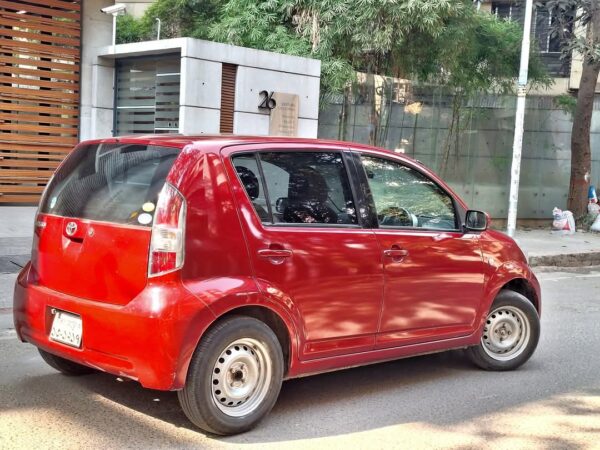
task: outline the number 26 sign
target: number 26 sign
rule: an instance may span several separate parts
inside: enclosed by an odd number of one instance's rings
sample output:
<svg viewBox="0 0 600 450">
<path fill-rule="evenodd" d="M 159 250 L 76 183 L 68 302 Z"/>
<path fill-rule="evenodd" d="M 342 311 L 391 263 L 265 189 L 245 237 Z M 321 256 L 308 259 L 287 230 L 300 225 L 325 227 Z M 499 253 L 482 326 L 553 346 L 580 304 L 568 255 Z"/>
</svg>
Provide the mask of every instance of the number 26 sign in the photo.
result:
<svg viewBox="0 0 600 450">
<path fill-rule="evenodd" d="M 259 109 L 268 109 L 273 110 L 276 106 L 276 102 L 274 98 L 273 97 L 274 92 L 272 90 L 270 93 L 266 90 L 264 90 L 259 93 L 260 98 L 261 96 L 261 101 L 258 106 Z"/>
</svg>

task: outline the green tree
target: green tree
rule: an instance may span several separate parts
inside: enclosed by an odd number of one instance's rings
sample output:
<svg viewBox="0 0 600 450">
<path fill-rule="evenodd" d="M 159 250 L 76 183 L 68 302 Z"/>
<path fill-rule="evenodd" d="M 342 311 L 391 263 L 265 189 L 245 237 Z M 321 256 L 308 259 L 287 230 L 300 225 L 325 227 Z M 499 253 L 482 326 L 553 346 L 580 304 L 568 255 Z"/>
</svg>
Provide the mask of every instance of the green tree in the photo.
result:
<svg viewBox="0 0 600 450">
<path fill-rule="evenodd" d="M 590 136 L 594 97 L 596 86 L 600 72 L 600 0 L 548 0 L 540 3 L 541 7 L 547 8 L 553 19 L 553 35 L 560 39 L 561 49 L 565 57 L 569 57 L 575 52 L 583 57 L 582 71 L 576 103 L 573 114 L 573 123 L 571 137 L 571 169 L 568 202 L 568 209 L 572 211 L 575 217 L 579 219 L 587 213 L 587 191 L 589 187 L 591 174 L 591 157 Z"/>
<path fill-rule="evenodd" d="M 443 161 L 447 161 L 448 154 L 460 131 L 461 107 L 466 99 L 484 92 L 506 93 L 512 90 L 518 70 L 522 32 L 518 24 L 497 19 L 489 14 L 475 11 L 470 0 L 404 0 L 395 2 L 336 0 L 272 0 L 258 3 L 250 0 L 229 0 L 224 8 L 221 18 L 212 25 L 210 37 L 223 42 L 316 58 L 322 60 L 322 91 L 324 95 L 343 93 L 345 98 L 353 95 L 353 88 L 349 86 L 357 71 L 364 73 L 407 78 L 411 77 L 446 86 L 454 96 L 452 121 L 446 142 Z M 371 92 L 366 96 L 372 100 L 370 143 L 378 145 L 385 136 L 385 120 L 390 118 L 373 101 L 376 88 L 390 93 L 393 86 L 376 87 L 372 78 L 367 77 Z M 535 52 L 531 57 L 530 72 L 534 84 L 550 84 L 549 80 Z"/>
<path fill-rule="evenodd" d="M 468 126 L 472 111 L 463 114 L 464 105 L 479 96 L 489 94 L 505 95 L 514 93 L 515 81 L 519 68 L 522 33 L 521 25 L 514 21 L 498 19 L 493 15 L 470 8 L 461 15 L 451 20 L 441 33 L 438 39 L 432 42 L 414 42 L 414 52 L 419 52 L 419 58 L 414 66 L 417 74 L 442 86 L 452 95 L 452 112 L 447 136 L 444 143 L 439 170 L 443 173 L 446 169 L 451 151 L 458 151 L 460 133 Z M 552 83 L 540 59 L 535 41 L 530 48 L 529 79 L 532 88 L 547 87 Z"/>
<path fill-rule="evenodd" d="M 157 18 L 161 19 L 161 39 L 180 37 L 193 37 L 207 40 L 210 27 L 218 17 L 220 1 L 216 0 L 157 0 L 148 8 L 140 19 L 136 19 L 129 15 L 119 16 L 117 26 L 117 43 L 123 43 L 157 39 Z"/>
<path fill-rule="evenodd" d="M 393 1 L 371 0 L 226 0 L 218 6 L 209 0 L 158 0 L 135 25 L 139 28 L 138 36 L 149 36 L 154 25 L 154 17 L 162 17 L 165 37 L 184 36 L 198 37 L 241 46 L 319 59 L 321 63 L 322 96 L 343 94 L 345 98 L 354 94 L 352 84 L 358 72 L 364 72 L 371 81 L 375 75 L 410 78 L 445 86 L 454 97 L 452 121 L 446 142 L 443 161 L 447 161 L 451 149 L 456 148 L 461 128 L 461 109 L 466 100 L 483 92 L 508 93 L 513 87 L 518 70 L 521 33 L 518 24 L 497 19 L 489 14 L 476 11 L 471 0 L 399 0 Z M 391 93 L 393 86 L 378 86 L 372 81 L 367 96 L 372 103 L 370 143 L 377 145 L 384 141 L 389 117 L 380 105 L 375 105 L 376 89 Z M 535 83 L 547 83 L 548 79 L 534 53 L 529 72 Z M 123 37 L 132 37 L 123 30 Z"/>
<path fill-rule="evenodd" d="M 222 42 L 320 59 L 322 63 L 322 76 L 324 93 L 341 92 L 354 77 L 355 70 L 375 74 L 399 74 L 403 65 L 403 46 L 416 36 L 433 39 L 439 36 L 449 18 L 462 13 L 469 2 L 465 0 L 404 0 L 391 2 L 376 0 L 269 0 L 262 2 L 247 0 L 228 0 L 223 8 L 221 18 L 212 25 L 210 37 Z"/>
</svg>

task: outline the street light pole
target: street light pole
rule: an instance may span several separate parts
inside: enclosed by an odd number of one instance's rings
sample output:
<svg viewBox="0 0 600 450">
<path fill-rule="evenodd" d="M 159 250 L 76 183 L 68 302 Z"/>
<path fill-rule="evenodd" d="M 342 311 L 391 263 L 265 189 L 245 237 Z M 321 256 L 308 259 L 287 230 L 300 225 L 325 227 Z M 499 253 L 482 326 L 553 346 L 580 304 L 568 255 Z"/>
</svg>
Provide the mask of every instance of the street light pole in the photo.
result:
<svg viewBox="0 0 600 450">
<path fill-rule="evenodd" d="M 112 14 L 112 40 L 113 54 L 115 51 L 116 40 L 117 24 L 117 16 L 118 14 L 114 13 L 116 14 Z"/>
<path fill-rule="evenodd" d="M 157 17 L 157 18 L 154 19 L 157 21 L 157 40 L 160 40 L 161 28 L 161 19 Z"/>
<path fill-rule="evenodd" d="M 511 169 L 511 176 L 508 213 L 507 230 L 508 235 L 513 237 L 516 227 L 521 162 L 524 128 L 524 119 L 526 100 L 526 92 L 528 77 L 528 70 L 530 47 L 530 35 L 533 4 L 533 0 L 526 0 L 523 34 L 521 49 L 520 67 L 519 76 L 517 84 L 517 101 L 513 147 L 513 155 Z"/>
</svg>

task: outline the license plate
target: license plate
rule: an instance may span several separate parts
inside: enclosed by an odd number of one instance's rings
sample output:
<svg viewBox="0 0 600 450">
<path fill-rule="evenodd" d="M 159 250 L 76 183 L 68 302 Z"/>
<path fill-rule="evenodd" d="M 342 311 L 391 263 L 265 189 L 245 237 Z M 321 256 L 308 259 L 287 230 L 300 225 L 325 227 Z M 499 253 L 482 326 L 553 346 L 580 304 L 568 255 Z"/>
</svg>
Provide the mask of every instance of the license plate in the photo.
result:
<svg viewBox="0 0 600 450">
<path fill-rule="evenodd" d="M 82 321 L 80 316 L 62 311 L 55 311 L 50 334 L 50 339 L 67 345 L 79 348 L 81 346 L 82 330 Z"/>
</svg>

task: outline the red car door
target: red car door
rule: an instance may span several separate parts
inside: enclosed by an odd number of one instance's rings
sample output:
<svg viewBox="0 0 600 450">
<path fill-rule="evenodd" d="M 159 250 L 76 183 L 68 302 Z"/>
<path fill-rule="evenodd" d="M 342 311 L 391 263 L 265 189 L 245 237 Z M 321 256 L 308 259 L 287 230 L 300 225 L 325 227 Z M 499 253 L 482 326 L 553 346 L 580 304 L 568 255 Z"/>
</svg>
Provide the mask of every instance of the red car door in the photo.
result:
<svg viewBox="0 0 600 450">
<path fill-rule="evenodd" d="M 385 283 L 383 311 L 376 347 L 383 348 L 462 336 L 470 334 L 473 330 L 476 316 L 483 294 L 484 270 L 478 235 L 463 233 L 459 228 L 459 216 L 455 202 L 451 196 L 427 175 L 398 159 L 363 153 L 360 158 L 364 170 L 362 174 L 370 192 L 377 217 L 375 231 L 383 256 Z"/>
<path fill-rule="evenodd" d="M 362 228 L 351 186 L 347 167 L 354 167 L 337 147 L 313 145 L 299 148 L 289 144 L 275 146 L 266 144 L 261 146 L 227 148 L 222 152 L 230 181 L 239 208 L 256 278 L 264 292 L 287 298 L 299 310 L 302 323 L 300 358 L 309 359 L 373 350 L 381 312 L 383 286 L 383 278 L 380 249 L 373 230 Z"/>
</svg>

